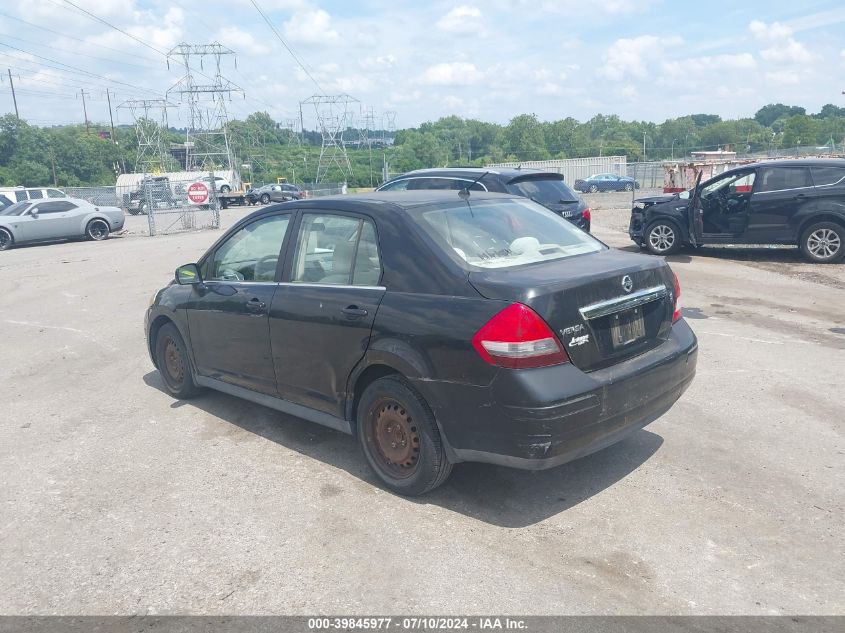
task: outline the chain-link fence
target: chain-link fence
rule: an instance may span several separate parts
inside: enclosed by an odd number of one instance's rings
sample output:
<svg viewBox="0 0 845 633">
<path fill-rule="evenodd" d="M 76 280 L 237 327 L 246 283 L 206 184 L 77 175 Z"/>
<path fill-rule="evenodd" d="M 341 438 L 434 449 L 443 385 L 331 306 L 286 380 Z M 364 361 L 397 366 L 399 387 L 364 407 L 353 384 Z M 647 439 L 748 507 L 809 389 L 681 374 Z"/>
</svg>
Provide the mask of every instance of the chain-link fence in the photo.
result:
<svg viewBox="0 0 845 633">
<path fill-rule="evenodd" d="M 647 189 L 660 187 L 664 187 L 665 171 L 663 161 L 650 161 L 646 162 L 627 163 L 626 168 L 624 173 L 629 177 L 633 178 L 640 184 L 640 188 Z"/>
<path fill-rule="evenodd" d="M 220 227 L 220 202 L 217 192 L 212 190 L 213 174 L 210 180 L 150 181 L 143 181 L 138 191 L 131 193 L 127 203 L 127 211 L 131 213 L 135 210 L 147 216 L 149 236 L 205 229 L 216 229 Z"/>
</svg>

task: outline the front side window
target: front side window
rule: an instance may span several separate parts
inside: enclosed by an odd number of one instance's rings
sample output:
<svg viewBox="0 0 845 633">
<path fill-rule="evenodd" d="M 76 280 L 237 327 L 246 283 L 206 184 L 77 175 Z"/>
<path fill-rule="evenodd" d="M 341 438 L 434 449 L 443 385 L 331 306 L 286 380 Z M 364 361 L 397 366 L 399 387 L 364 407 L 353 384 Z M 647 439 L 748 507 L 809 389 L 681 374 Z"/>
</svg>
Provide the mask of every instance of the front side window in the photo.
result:
<svg viewBox="0 0 845 633">
<path fill-rule="evenodd" d="M 274 282 L 281 250 L 290 219 L 290 215 L 279 215 L 264 218 L 247 225 L 234 234 L 216 250 L 208 265 L 208 280 Z"/>
<path fill-rule="evenodd" d="M 738 193 L 746 193 L 750 192 L 754 182 L 754 172 L 746 172 L 722 177 L 703 186 L 701 196 L 702 200 L 709 200 L 727 196 Z"/>
<path fill-rule="evenodd" d="M 57 201 L 55 202 L 44 202 L 37 205 L 32 209 L 40 214 L 51 214 L 64 212 L 77 207 L 73 203 Z"/>
<path fill-rule="evenodd" d="M 766 167 L 759 170 L 758 182 L 759 181 L 757 192 L 768 192 L 802 188 L 812 186 L 809 170 L 803 167 Z"/>
<path fill-rule="evenodd" d="M 553 212 L 530 200 L 484 200 L 477 202 L 454 203 L 415 210 L 409 216 L 445 251 L 454 253 L 466 264 L 481 268 L 502 268 L 553 260 L 599 251 L 605 248 L 602 244 Z"/>
<path fill-rule="evenodd" d="M 29 197 L 31 199 L 40 199 L 44 197 L 42 191 L 38 189 L 32 189 L 28 191 Z"/>
<path fill-rule="evenodd" d="M 375 285 L 379 280 L 381 272 L 375 229 L 369 220 L 345 216 L 309 213 L 302 216 L 291 282 L 349 285 Z"/>
<path fill-rule="evenodd" d="M 21 190 L 19 191 L 15 191 L 15 195 L 16 199 L 17 202 L 28 200 L 28 197 L 26 191 Z"/>
</svg>

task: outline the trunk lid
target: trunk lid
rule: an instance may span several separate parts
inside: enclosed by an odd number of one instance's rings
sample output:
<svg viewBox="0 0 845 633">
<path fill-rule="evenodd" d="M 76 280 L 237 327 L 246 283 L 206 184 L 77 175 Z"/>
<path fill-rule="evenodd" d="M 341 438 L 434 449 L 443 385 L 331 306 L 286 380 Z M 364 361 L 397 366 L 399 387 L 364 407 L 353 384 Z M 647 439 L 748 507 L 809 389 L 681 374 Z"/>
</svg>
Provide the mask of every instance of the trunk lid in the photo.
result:
<svg viewBox="0 0 845 633">
<path fill-rule="evenodd" d="M 612 249 L 601 252 L 509 269 L 474 271 L 469 274 L 469 282 L 485 298 L 524 303 L 537 312 L 550 326 L 562 342 L 574 365 L 585 371 L 606 367 L 654 348 L 667 339 L 671 329 L 674 306 L 674 286 L 671 272 L 664 260 Z"/>
</svg>

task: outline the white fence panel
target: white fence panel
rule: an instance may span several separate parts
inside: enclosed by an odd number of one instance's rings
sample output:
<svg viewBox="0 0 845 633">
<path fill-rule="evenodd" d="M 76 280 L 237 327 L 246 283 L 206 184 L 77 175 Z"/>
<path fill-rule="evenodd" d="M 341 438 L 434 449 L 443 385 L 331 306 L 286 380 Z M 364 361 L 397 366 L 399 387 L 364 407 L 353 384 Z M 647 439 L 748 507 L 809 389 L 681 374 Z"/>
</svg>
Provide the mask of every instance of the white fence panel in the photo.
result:
<svg viewBox="0 0 845 633">
<path fill-rule="evenodd" d="M 571 185 L 577 180 L 599 173 L 612 173 L 620 175 L 626 175 L 627 156 L 601 156 L 599 157 L 592 157 L 568 159 L 560 159 L 537 161 L 522 161 L 490 164 L 485 166 L 491 168 L 515 168 L 520 167 L 528 169 L 536 169 L 559 173 L 563 175 L 566 182 Z"/>
</svg>

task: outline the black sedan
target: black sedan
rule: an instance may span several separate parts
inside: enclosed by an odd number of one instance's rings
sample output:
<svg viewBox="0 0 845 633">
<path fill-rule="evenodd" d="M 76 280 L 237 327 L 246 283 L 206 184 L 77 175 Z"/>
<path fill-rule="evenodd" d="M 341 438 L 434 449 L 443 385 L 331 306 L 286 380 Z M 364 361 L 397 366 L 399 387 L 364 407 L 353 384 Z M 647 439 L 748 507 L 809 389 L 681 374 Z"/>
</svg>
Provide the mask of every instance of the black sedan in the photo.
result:
<svg viewBox="0 0 845 633">
<path fill-rule="evenodd" d="M 611 191 L 632 191 L 640 188 L 640 183 L 633 178 L 626 176 L 621 176 L 611 173 L 606 173 L 602 174 L 596 174 L 584 179 L 579 179 L 574 182 L 574 188 L 583 193 L 591 193 Z"/>
<path fill-rule="evenodd" d="M 528 469 L 547 469 L 606 447 L 656 419 L 671 407 L 694 378 L 697 354 L 697 339 L 681 317 L 679 282 L 664 260 L 611 249 L 549 210 L 525 198 L 501 194 L 421 191 L 332 197 L 279 204 L 251 213 L 222 236 L 197 263 L 178 268 L 175 280 L 153 297 L 145 322 L 149 352 L 170 394 L 185 399 L 206 386 L 358 436 L 368 464 L 389 489 L 406 495 L 421 494 L 443 484 L 456 462 L 477 461 Z"/>
</svg>

